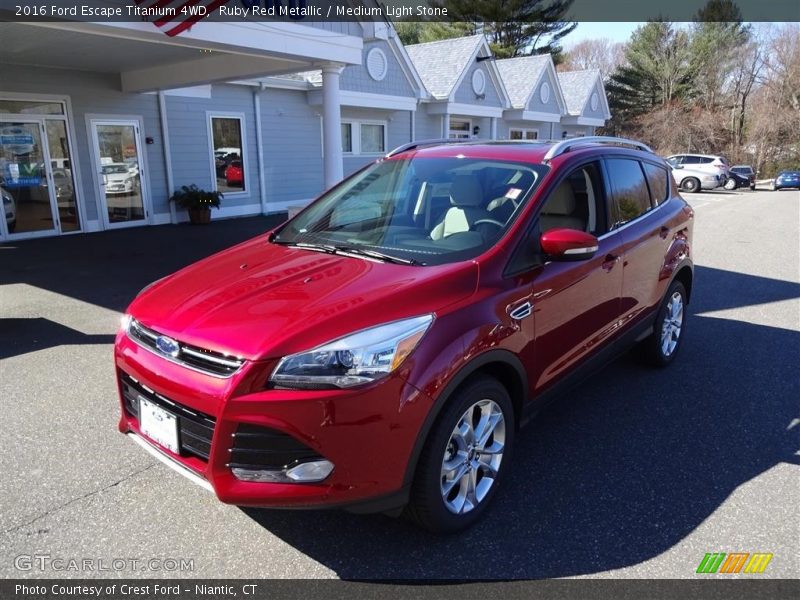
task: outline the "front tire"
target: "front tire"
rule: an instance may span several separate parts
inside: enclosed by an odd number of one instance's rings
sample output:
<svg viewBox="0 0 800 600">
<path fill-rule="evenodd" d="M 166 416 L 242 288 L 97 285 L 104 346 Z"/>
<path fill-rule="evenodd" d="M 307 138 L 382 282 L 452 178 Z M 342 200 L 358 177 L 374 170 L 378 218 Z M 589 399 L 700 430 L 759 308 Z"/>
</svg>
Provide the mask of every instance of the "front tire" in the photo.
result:
<svg viewBox="0 0 800 600">
<path fill-rule="evenodd" d="M 641 343 L 641 348 L 647 362 L 654 366 L 663 367 L 672 362 L 681 346 L 685 331 L 687 298 L 685 287 L 680 281 L 673 281 L 667 291 L 657 314 L 653 333 Z"/>
<path fill-rule="evenodd" d="M 731 178 L 729 178 L 725 183 L 723 187 L 724 187 L 725 190 L 731 191 L 737 189 L 737 183 L 735 179 Z"/>
<path fill-rule="evenodd" d="M 690 193 L 695 193 L 700 191 L 700 181 L 695 178 L 687 178 L 681 182 L 681 186 L 685 192 Z"/>
<path fill-rule="evenodd" d="M 454 533 L 469 527 L 479 520 L 487 508 L 509 466 L 515 430 L 515 420 L 513 406 L 507 390 L 495 378 L 478 376 L 470 379 L 455 392 L 443 409 L 427 438 L 416 471 L 406 515 L 418 525 L 434 533 Z"/>
</svg>

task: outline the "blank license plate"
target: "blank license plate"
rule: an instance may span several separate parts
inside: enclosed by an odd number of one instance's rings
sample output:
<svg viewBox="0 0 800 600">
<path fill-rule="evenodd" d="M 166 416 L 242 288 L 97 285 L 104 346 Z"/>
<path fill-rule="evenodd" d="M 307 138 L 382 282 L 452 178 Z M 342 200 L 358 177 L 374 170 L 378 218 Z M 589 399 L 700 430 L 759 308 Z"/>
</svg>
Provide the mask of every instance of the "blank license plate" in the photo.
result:
<svg viewBox="0 0 800 600">
<path fill-rule="evenodd" d="M 162 446 L 177 454 L 179 452 L 177 418 L 172 414 L 139 395 L 140 413 L 139 423 L 141 431 L 145 436 Z"/>
</svg>

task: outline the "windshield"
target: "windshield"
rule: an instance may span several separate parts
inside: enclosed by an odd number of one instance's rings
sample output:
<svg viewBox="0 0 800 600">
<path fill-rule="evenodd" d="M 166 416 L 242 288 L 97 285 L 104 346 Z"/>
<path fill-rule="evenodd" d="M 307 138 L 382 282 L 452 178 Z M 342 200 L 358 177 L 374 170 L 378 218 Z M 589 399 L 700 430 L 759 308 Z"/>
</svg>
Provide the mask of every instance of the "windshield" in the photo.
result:
<svg viewBox="0 0 800 600">
<path fill-rule="evenodd" d="M 325 195 L 287 224 L 273 239 L 273 243 L 309 245 L 329 251 L 341 250 L 355 252 L 375 258 L 396 259 L 414 264 L 427 265 L 443 264 L 474 258 L 492 246 L 502 236 L 519 213 L 548 167 L 521 163 L 453 157 L 449 158 L 417 158 L 381 161 L 361 171 Z"/>
<path fill-rule="evenodd" d="M 736 173 L 743 174 L 749 174 L 753 172 L 751 168 L 749 167 L 732 167 L 731 170 Z"/>
<path fill-rule="evenodd" d="M 113 164 L 111 165 L 107 165 L 102 167 L 102 172 L 104 175 L 113 174 L 127 174 L 129 169 L 127 165 L 123 164 Z"/>
</svg>

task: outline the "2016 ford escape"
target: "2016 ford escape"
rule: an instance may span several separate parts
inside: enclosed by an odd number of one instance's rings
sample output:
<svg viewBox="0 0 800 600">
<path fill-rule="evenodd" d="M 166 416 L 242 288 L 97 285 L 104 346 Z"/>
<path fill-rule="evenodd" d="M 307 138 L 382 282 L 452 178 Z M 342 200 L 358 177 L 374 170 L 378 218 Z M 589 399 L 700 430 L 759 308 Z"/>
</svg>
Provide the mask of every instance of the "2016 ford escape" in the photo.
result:
<svg viewBox="0 0 800 600">
<path fill-rule="evenodd" d="M 357 511 L 404 511 L 425 528 L 446 532 L 459 530 L 478 520 L 509 470 L 514 439 L 521 424 L 564 387 L 633 344 L 656 365 L 670 364 L 680 347 L 693 280 L 691 249 L 693 211 L 679 195 L 666 163 L 641 143 L 593 136 L 554 143 L 411 143 L 352 175 L 275 230 L 203 260 L 147 287 L 131 303 L 116 341 L 115 358 L 122 412 L 119 428 L 158 457 L 213 492 L 224 502 L 263 507 L 344 507 Z"/>
</svg>

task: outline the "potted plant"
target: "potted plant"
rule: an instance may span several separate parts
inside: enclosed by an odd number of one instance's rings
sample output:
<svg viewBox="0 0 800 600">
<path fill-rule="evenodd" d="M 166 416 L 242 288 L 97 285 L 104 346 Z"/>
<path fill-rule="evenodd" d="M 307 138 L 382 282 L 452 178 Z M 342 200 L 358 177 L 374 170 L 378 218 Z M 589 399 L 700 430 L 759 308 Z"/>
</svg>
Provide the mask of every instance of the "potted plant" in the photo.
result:
<svg viewBox="0 0 800 600">
<path fill-rule="evenodd" d="M 176 205 L 187 210 L 192 224 L 206 224 L 210 223 L 210 213 L 212 207 L 217 208 L 220 206 L 220 201 L 223 197 L 223 193 L 216 191 L 206 191 L 193 184 L 188 186 L 184 185 L 171 196 L 169 200 L 176 203 Z"/>
</svg>

